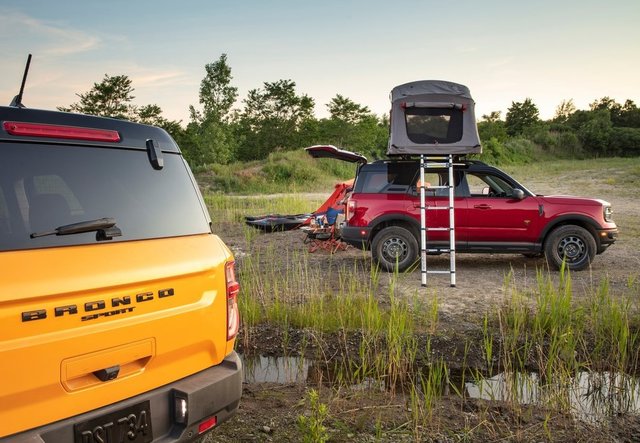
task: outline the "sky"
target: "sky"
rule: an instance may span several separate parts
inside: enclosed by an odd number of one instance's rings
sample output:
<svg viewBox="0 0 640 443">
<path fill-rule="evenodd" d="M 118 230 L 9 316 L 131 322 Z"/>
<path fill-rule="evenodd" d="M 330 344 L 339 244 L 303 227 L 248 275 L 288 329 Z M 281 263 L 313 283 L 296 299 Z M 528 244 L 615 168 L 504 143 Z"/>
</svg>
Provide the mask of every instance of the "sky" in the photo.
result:
<svg viewBox="0 0 640 443">
<path fill-rule="evenodd" d="M 204 66 L 226 53 L 239 94 L 238 108 L 249 90 L 262 87 L 264 82 L 292 79 L 298 91 L 315 99 L 315 114 L 320 118 L 328 116 L 326 104 L 339 93 L 381 115 L 389 110 L 389 91 L 396 86 L 410 81 L 433 79 L 453 81 L 468 86 L 476 102 L 476 117 L 501 110 L 503 119 L 510 104 L 530 97 L 539 108 L 542 119 L 552 118 L 559 102 L 572 98 L 578 109 L 586 109 L 595 99 L 608 96 L 622 103 L 628 98 L 640 104 L 640 0 L 538 0 L 534 1 L 462 0 L 330 0 L 316 1 L 294 0 L 185 0 L 179 1 L 157 0 L 0 0 L 0 73 L 0 104 L 8 105 L 19 89 L 27 54 L 34 54 L 22 103 L 31 108 L 53 109 L 78 101 L 77 93 L 86 92 L 106 75 L 126 75 L 133 80 L 135 105 L 158 104 L 167 118 L 188 123 L 188 105 L 198 106 L 199 85 L 205 73 Z"/>
</svg>

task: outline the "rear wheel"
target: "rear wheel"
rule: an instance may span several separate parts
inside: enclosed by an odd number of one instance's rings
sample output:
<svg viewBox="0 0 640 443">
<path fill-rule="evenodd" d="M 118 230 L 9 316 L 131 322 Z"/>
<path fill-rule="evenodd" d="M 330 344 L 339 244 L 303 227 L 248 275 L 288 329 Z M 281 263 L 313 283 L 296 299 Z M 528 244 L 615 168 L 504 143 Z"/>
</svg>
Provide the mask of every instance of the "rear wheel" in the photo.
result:
<svg viewBox="0 0 640 443">
<path fill-rule="evenodd" d="M 396 226 L 392 226 L 383 229 L 373 239 L 371 248 L 373 260 L 383 269 L 388 272 L 392 272 L 397 269 L 400 272 L 404 271 L 416 261 L 418 256 L 418 242 L 412 233 L 408 230 L 402 227 Z"/>
<path fill-rule="evenodd" d="M 551 232 L 545 243 L 545 255 L 550 265 L 556 269 L 560 269 L 564 260 L 568 269 L 573 270 L 581 270 L 585 268 L 594 260 L 596 253 L 596 241 L 589 231 L 579 226 L 573 225 L 565 225 L 557 228 Z"/>
</svg>

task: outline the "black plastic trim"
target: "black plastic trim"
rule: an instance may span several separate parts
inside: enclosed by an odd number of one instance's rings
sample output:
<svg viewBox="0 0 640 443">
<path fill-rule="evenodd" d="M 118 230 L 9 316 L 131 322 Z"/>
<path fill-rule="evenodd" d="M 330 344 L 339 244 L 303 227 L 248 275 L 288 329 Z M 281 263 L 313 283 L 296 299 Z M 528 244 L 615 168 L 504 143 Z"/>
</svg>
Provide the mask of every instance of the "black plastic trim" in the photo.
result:
<svg viewBox="0 0 640 443">
<path fill-rule="evenodd" d="M 216 415 L 218 425 L 231 417 L 237 410 L 242 392 L 242 362 L 234 350 L 219 364 L 177 381 L 137 396 L 63 420 L 1 439 L 3 443 L 54 443 L 74 441 L 74 425 L 106 415 L 146 401 L 150 402 L 154 441 L 161 441 L 167 443 L 193 441 L 198 435 L 198 425 L 203 419 Z M 188 419 L 186 424 L 177 423 L 173 418 L 175 416 L 174 405 L 176 394 L 188 400 Z"/>
</svg>

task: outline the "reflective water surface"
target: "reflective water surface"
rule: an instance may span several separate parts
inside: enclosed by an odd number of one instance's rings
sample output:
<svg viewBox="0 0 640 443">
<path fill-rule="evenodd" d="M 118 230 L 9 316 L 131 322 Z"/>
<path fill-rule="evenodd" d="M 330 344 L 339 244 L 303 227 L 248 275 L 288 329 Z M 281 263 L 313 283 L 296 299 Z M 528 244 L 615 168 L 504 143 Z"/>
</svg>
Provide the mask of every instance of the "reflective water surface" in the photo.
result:
<svg viewBox="0 0 640 443">
<path fill-rule="evenodd" d="M 450 384 L 442 387 L 441 392 L 446 395 L 457 391 L 468 398 L 513 402 L 529 405 L 539 404 L 552 406 L 570 412 L 578 419 L 593 422 L 618 414 L 640 412 L 640 380 L 625 374 L 605 372 L 600 373 L 580 372 L 574 377 L 565 377 L 549 380 L 545 380 L 536 373 L 501 373 L 485 378 L 480 377 L 464 379 L 460 377 L 450 380 Z M 334 365 L 298 357 L 279 357 L 253 356 L 244 358 L 244 383 L 268 382 L 282 384 L 306 384 L 310 385 L 338 383 L 348 380 L 352 389 L 384 390 L 389 389 L 384 378 L 359 377 L 355 374 L 341 374 Z M 415 383 L 416 388 L 420 389 L 420 383 Z"/>
</svg>

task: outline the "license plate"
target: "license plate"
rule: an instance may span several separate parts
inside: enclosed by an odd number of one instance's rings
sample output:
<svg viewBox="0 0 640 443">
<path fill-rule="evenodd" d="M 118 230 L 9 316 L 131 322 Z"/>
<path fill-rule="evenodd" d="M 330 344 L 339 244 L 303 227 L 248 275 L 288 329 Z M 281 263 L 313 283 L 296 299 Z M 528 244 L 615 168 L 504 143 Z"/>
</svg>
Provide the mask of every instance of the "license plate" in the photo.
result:
<svg viewBox="0 0 640 443">
<path fill-rule="evenodd" d="M 153 441 L 150 408 L 150 402 L 146 401 L 115 412 L 114 412 L 74 425 L 75 443 L 147 443 Z"/>
</svg>

